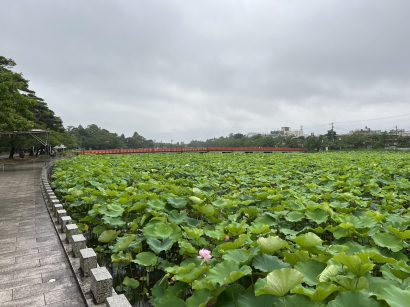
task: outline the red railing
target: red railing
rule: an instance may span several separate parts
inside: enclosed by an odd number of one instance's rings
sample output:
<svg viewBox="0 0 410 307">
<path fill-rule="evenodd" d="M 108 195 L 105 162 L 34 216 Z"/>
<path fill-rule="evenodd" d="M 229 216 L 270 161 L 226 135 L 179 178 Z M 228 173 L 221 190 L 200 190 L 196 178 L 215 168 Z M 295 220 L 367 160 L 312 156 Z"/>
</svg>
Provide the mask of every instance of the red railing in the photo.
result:
<svg viewBox="0 0 410 307">
<path fill-rule="evenodd" d="M 98 150 L 83 150 L 79 152 L 82 154 L 131 154 L 154 153 L 173 153 L 196 152 L 200 152 L 204 153 L 209 152 L 305 152 L 306 150 L 302 148 L 287 148 L 265 147 L 206 147 L 202 148 L 149 148 L 127 149 L 120 149 Z"/>
</svg>

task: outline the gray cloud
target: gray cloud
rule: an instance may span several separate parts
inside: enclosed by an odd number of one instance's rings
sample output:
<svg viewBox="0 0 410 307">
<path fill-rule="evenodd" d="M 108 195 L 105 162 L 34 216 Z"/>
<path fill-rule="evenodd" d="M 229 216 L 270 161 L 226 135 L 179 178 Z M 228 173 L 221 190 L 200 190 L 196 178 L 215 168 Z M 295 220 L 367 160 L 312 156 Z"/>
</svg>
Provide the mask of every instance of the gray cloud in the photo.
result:
<svg viewBox="0 0 410 307">
<path fill-rule="evenodd" d="M 17 70 L 22 72 L 31 82 L 32 87 L 68 125 L 96 123 L 108 129 L 129 135 L 134 131 L 158 140 L 186 140 L 218 136 L 232 132 L 269 131 L 284 125 L 296 127 L 304 124 L 306 132 L 322 132 L 329 128 L 329 122 L 355 121 L 348 125 L 338 124 L 341 131 L 367 124 L 375 128 L 388 129 L 398 124 L 407 129 L 410 116 L 367 121 L 369 119 L 410 113 L 410 62 L 407 57 L 410 52 L 410 41 L 406 38 L 410 24 L 410 3 L 406 0 L 389 1 L 385 0 L 349 1 L 324 0 L 304 1 L 267 0 L 237 1 L 171 1 L 161 0 L 121 1 L 3 0 L 0 5 L 0 54 L 13 58 L 18 64 Z"/>
</svg>

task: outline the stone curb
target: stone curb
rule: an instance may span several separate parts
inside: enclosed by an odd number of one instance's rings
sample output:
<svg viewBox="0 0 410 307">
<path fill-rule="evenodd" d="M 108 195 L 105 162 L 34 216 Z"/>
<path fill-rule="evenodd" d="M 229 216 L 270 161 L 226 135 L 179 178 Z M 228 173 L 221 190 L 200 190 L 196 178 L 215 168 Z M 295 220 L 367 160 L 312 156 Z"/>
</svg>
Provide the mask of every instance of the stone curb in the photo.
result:
<svg viewBox="0 0 410 307">
<path fill-rule="evenodd" d="M 83 299 L 88 307 L 97 306 L 126 307 L 131 305 L 124 295 L 118 295 L 112 287 L 112 276 L 106 268 L 98 266 L 96 255 L 93 249 L 87 248 L 84 236 L 79 231 L 77 225 L 72 224 L 71 217 L 67 216 L 66 211 L 54 193 L 48 181 L 53 161 L 43 167 L 41 175 L 41 191 L 46 204 L 51 219 L 52 219 L 55 230 L 64 249 L 66 257 L 75 276 L 78 286 L 80 287 Z"/>
</svg>

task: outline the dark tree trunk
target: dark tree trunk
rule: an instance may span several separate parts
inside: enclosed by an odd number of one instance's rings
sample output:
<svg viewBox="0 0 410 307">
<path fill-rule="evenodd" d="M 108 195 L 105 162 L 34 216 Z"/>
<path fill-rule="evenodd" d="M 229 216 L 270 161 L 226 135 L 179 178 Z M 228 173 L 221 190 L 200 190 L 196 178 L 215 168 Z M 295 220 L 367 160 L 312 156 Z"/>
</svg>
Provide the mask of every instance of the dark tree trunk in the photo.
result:
<svg viewBox="0 0 410 307">
<path fill-rule="evenodd" d="M 15 141 L 13 135 L 10 141 L 10 145 L 11 149 L 10 147 L 9 159 L 14 159 L 15 149 L 16 151 L 15 146 Z"/>
<path fill-rule="evenodd" d="M 9 159 L 14 159 L 15 149 L 14 145 L 12 145 L 10 151 L 9 155 Z"/>
</svg>

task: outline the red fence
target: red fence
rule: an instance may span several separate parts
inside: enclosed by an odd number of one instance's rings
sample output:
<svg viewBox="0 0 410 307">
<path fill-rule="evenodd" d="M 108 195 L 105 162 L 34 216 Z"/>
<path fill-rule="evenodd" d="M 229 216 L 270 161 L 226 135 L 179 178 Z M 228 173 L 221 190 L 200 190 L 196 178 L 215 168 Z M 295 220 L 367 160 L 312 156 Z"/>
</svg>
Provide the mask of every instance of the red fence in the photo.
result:
<svg viewBox="0 0 410 307">
<path fill-rule="evenodd" d="M 84 154 L 131 154 L 154 153 L 172 153 L 197 152 L 201 153 L 212 152 L 305 152 L 305 149 L 301 148 L 286 148 L 264 147 L 207 147 L 205 148 L 150 148 L 128 149 L 122 149 L 100 150 L 83 150 L 79 153 Z"/>
</svg>

